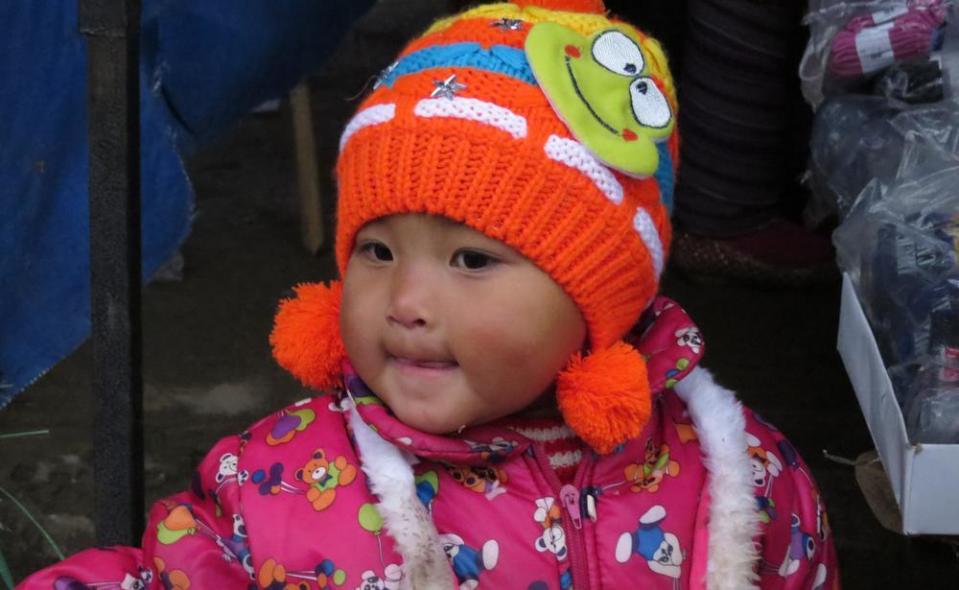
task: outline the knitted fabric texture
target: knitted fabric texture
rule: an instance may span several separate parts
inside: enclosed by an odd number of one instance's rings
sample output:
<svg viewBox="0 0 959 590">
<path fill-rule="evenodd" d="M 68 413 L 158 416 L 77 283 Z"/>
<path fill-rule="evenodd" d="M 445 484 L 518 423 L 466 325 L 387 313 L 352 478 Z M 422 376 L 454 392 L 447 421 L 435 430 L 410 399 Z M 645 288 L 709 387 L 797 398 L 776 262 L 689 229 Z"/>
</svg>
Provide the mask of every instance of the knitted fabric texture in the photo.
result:
<svg viewBox="0 0 959 590">
<path fill-rule="evenodd" d="M 336 260 L 344 276 L 357 233 L 366 223 L 391 215 L 417 213 L 441 216 L 460 222 L 517 250 L 548 274 L 578 306 L 588 327 L 589 354 L 575 356 L 557 379 L 557 400 L 566 422 L 592 449 L 605 454 L 641 431 L 650 414 L 651 396 L 643 355 L 621 341 L 655 296 L 666 260 L 671 233 L 668 219 L 678 155 L 675 88 L 659 43 L 629 25 L 604 16 L 601 0 L 532 0 L 525 3 L 484 5 L 435 23 L 423 36 L 411 42 L 382 74 L 343 132 L 336 172 L 339 188 Z M 299 327 L 280 324 L 318 313 L 300 306 L 338 308 L 339 287 L 282 302 L 271 342 L 278 361 L 309 386 L 328 384 L 333 377 L 323 372 L 335 362 L 317 362 L 312 357 L 344 355 L 339 337 L 318 339 L 312 348 Z"/>
<path fill-rule="evenodd" d="M 587 323 L 593 349 L 608 348 L 627 332 L 654 296 L 665 261 L 671 233 L 665 201 L 670 201 L 678 146 L 676 133 L 658 145 L 660 157 L 656 174 L 646 178 L 631 177 L 604 166 L 572 136 L 537 83 L 523 52 L 529 28 L 541 22 L 555 22 L 586 36 L 614 27 L 613 21 L 600 14 L 554 11 L 535 6 L 493 3 L 435 23 L 425 35 L 409 44 L 382 76 L 343 134 L 337 172 L 339 196 L 336 254 L 340 271 L 344 274 L 357 231 L 367 222 L 389 215 L 414 212 L 439 215 L 461 222 L 516 249 L 549 274 L 578 305 Z M 639 39 L 653 76 L 675 110 L 675 93 L 662 51 L 656 42 L 625 23 L 614 23 Z"/>
</svg>

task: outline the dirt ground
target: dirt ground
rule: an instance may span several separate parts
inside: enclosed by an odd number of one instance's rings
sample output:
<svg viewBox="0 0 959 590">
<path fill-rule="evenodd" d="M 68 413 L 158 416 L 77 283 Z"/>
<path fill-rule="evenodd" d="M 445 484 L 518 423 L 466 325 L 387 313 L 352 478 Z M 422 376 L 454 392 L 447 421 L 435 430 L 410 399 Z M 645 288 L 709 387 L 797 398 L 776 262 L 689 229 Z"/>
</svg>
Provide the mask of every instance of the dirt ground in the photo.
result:
<svg viewBox="0 0 959 590">
<path fill-rule="evenodd" d="M 330 255 L 310 256 L 300 245 L 290 115 L 285 105 L 277 112 L 247 116 L 230 136 L 188 161 L 198 198 L 193 232 L 182 248 L 184 266 L 181 280 L 154 282 L 145 289 L 143 303 L 147 502 L 186 487 L 193 467 L 219 437 L 242 430 L 255 419 L 305 394 L 271 359 L 267 339 L 276 303 L 293 284 L 332 277 L 334 270 Z M 865 503 L 852 467 L 825 459 L 822 450 L 852 459 L 873 446 L 835 348 L 839 300 L 839 283 L 809 291 L 771 291 L 693 282 L 669 270 L 664 281 L 664 292 L 684 305 L 702 329 L 708 350 L 703 363 L 750 405 L 787 434 L 806 459 L 824 492 L 847 589 L 901 588 L 952 589 L 959 587 L 959 562 L 953 545 L 939 540 L 906 538 L 882 528 Z M 68 555 L 94 543 L 92 479 L 90 348 L 85 344 L 0 413 L 0 434 L 47 428 L 48 436 L 0 440 L 0 486 L 22 501 Z M 353 98 L 375 72 L 389 63 L 404 36 L 425 26 L 443 3 L 383 1 L 353 31 L 327 68 L 311 81 L 325 192 L 332 208 L 332 184 L 329 177 L 340 129 L 357 102 Z M 56 559 L 53 552 L 10 500 L 0 494 L 0 546 L 17 580 Z"/>
</svg>

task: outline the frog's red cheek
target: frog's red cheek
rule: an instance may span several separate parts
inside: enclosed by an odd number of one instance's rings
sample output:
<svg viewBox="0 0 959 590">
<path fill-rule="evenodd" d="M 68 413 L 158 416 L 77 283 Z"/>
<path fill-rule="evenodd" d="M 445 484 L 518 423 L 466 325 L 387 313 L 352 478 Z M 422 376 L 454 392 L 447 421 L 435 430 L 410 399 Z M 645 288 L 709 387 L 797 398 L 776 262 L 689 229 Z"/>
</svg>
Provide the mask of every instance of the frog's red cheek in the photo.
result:
<svg viewBox="0 0 959 590">
<path fill-rule="evenodd" d="M 622 131 L 622 136 L 624 140 L 628 142 L 630 141 L 634 141 L 638 138 L 637 134 L 628 128 L 627 128 Z"/>
<path fill-rule="evenodd" d="M 569 44 L 565 46 L 565 53 L 569 56 L 576 59 L 580 58 L 581 54 L 580 49 L 573 45 Z"/>
</svg>

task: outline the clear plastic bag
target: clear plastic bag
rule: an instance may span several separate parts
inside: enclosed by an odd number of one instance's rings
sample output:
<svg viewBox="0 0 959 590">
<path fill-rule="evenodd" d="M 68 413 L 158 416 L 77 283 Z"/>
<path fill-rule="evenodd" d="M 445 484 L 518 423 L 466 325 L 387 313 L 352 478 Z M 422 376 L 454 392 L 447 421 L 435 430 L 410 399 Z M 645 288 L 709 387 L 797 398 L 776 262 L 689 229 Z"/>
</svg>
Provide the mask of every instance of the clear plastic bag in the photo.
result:
<svg viewBox="0 0 959 590">
<path fill-rule="evenodd" d="M 943 63 L 959 50 L 959 43 L 949 42 L 959 34 L 954 27 L 947 26 L 955 0 L 811 0 L 805 21 L 810 30 L 810 37 L 800 65 L 800 75 L 804 97 L 816 110 L 826 97 L 852 92 L 873 93 L 872 79 L 891 66 L 908 63 L 919 63 L 931 58 Z M 929 85 L 938 85 L 944 95 L 949 97 L 949 73 L 943 67 L 937 80 L 928 79 L 933 69 L 925 68 L 922 78 L 928 94 Z"/>
<path fill-rule="evenodd" d="M 959 97 L 927 105 L 911 105 L 875 96 L 847 95 L 827 99 L 816 113 L 811 136 L 810 161 L 806 180 L 812 195 L 805 214 L 809 225 L 820 225 L 824 220 L 834 217 L 841 221 L 845 218 L 860 195 L 883 190 L 896 182 L 918 179 L 959 165 Z M 866 191 L 871 182 L 877 186 Z"/>
<path fill-rule="evenodd" d="M 921 365 L 912 383 L 912 390 L 904 401 L 904 414 L 910 438 L 915 443 L 959 444 L 959 358 L 954 351 L 945 351 L 941 356 Z"/>
<path fill-rule="evenodd" d="M 834 235 L 840 264 L 852 277 L 887 366 L 906 419 L 911 439 L 915 442 L 959 442 L 959 165 L 951 151 L 954 146 L 945 135 L 925 138 L 919 153 L 940 155 L 939 169 L 928 174 L 928 162 L 904 152 L 898 171 L 909 170 L 916 174 L 883 185 L 877 178 L 869 182 Z M 952 161 L 952 166 L 942 167 L 943 161 Z"/>
</svg>

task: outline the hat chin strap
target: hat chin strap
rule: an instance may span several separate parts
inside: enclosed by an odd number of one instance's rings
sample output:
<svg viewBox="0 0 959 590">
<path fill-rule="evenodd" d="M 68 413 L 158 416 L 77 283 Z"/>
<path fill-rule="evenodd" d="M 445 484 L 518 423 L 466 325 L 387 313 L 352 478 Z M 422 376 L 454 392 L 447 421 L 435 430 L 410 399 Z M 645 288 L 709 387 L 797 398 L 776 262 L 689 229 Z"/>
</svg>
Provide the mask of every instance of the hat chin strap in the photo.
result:
<svg viewBox="0 0 959 590">
<path fill-rule="evenodd" d="M 620 340 L 607 348 L 595 351 L 587 356 L 578 353 L 572 357 L 566 369 L 560 373 L 557 382 L 557 402 L 566 422 L 575 433 L 599 454 L 609 454 L 619 445 L 639 435 L 649 419 L 651 412 L 651 393 L 645 360 L 638 350 Z"/>
</svg>

